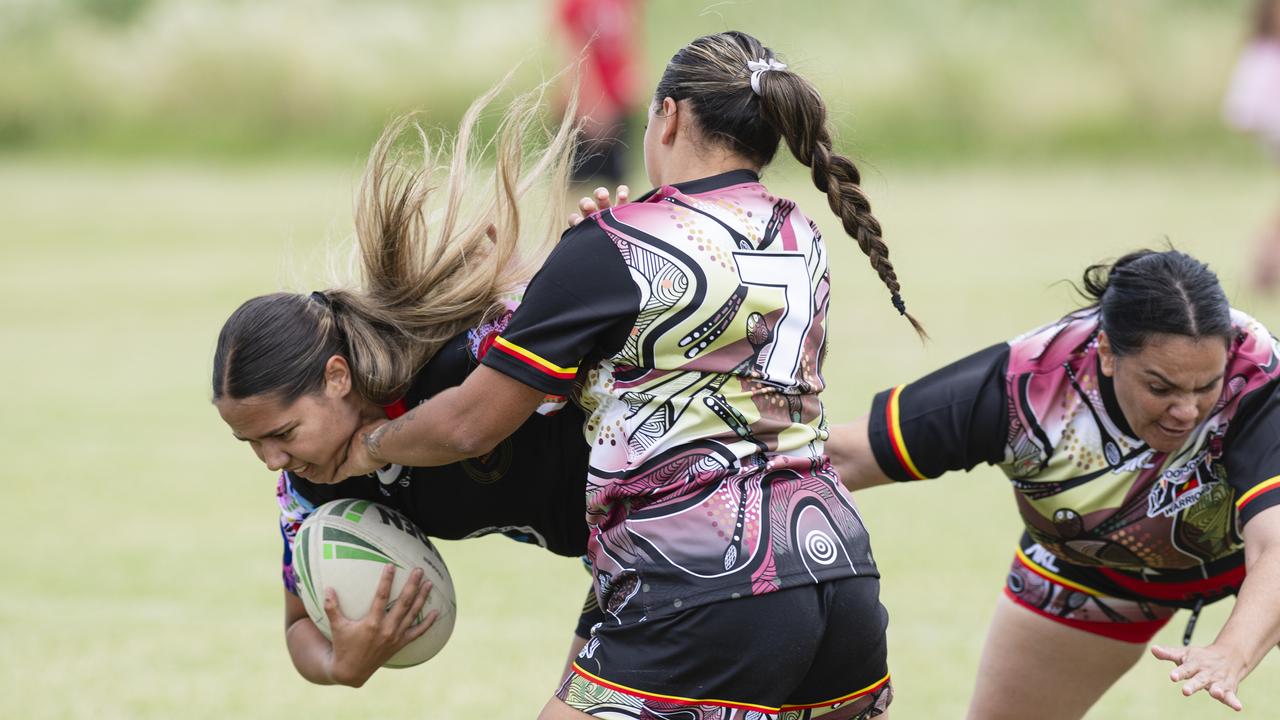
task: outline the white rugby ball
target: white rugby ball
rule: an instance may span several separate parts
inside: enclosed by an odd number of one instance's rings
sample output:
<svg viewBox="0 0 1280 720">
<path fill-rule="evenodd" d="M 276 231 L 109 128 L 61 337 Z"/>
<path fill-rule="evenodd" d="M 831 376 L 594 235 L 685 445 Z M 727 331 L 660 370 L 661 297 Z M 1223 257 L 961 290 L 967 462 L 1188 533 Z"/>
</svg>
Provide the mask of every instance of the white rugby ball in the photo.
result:
<svg viewBox="0 0 1280 720">
<path fill-rule="evenodd" d="M 389 563 L 397 566 L 388 607 L 394 604 L 413 569 L 421 567 L 432 586 L 427 601 L 414 623 L 420 622 L 433 608 L 440 613 L 429 630 L 395 654 L 383 667 L 404 668 L 425 662 L 441 650 L 452 633 L 456 616 L 456 604 L 453 583 L 444 561 L 426 535 L 398 511 L 367 500 L 344 499 L 330 502 L 318 507 L 303 523 L 295 539 L 293 562 L 298 592 L 309 616 L 326 638 L 331 639 L 331 629 L 323 606 L 325 588 L 335 589 L 340 610 L 347 619 L 358 620 L 369 612 L 383 568 Z"/>
</svg>

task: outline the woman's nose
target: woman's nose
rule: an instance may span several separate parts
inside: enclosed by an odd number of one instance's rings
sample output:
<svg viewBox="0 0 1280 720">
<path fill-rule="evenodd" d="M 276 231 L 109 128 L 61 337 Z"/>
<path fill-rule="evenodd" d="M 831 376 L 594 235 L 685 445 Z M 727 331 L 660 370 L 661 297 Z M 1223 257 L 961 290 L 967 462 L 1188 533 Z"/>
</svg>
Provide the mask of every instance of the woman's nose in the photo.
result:
<svg viewBox="0 0 1280 720">
<path fill-rule="evenodd" d="M 279 471 L 289 466 L 291 456 L 278 445 L 274 444 L 264 444 L 261 451 L 260 456 L 263 461 L 272 472 Z"/>
<path fill-rule="evenodd" d="M 1196 404 L 1192 399 L 1177 401 L 1170 407 L 1169 412 L 1170 416 L 1176 421 L 1181 424 L 1187 424 L 1194 423 L 1198 415 L 1198 410 Z"/>
</svg>

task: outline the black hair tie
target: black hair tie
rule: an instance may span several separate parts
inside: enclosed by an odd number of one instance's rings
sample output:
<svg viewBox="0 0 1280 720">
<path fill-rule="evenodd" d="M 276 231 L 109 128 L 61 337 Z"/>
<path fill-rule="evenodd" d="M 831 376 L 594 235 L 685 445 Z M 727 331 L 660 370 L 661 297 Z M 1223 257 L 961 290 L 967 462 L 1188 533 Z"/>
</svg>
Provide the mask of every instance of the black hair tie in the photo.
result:
<svg viewBox="0 0 1280 720">
<path fill-rule="evenodd" d="M 325 293 L 321 291 L 315 291 L 310 294 L 310 299 L 315 301 L 326 308 L 331 308 L 331 301 Z"/>
<path fill-rule="evenodd" d="M 891 296 L 891 300 L 893 305 L 901 315 L 905 316 L 906 314 L 905 303 L 899 294 L 895 292 Z"/>
</svg>

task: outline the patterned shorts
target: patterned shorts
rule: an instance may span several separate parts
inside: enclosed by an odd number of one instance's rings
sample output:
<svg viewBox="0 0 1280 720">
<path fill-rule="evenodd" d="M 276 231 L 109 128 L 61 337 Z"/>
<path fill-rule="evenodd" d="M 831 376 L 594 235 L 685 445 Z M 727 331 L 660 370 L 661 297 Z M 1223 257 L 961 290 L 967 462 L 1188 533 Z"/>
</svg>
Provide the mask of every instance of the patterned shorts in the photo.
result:
<svg viewBox="0 0 1280 720">
<path fill-rule="evenodd" d="M 1004 592 L 1014 602 L 1056 622 L 1097 635 L 1126 642 L 1146 644 L 1167 623 L 1179 608 L 1193 607 L 1234 593 L 1243 579 L 1243 566 L 1228 568 L 1199 579 L 1183 582 L 1145 582 L 1135 577 L 1105 568 L 1075 565 L 1055 556 L 1024 534 L 1011 566 Z"/>
<path fill-rule="evenodd" d="M 879 579 L 855 577 L 691 608 L 675 615 L 621 626 L 605 624 L 597 626 L 556 696 L 579 711 L 598 718 L 660 720 L 810 720 L 861 720 L 883 714 L 893 697 L 887 669 L 886 612 L 878 599 Z"/>
</svg>

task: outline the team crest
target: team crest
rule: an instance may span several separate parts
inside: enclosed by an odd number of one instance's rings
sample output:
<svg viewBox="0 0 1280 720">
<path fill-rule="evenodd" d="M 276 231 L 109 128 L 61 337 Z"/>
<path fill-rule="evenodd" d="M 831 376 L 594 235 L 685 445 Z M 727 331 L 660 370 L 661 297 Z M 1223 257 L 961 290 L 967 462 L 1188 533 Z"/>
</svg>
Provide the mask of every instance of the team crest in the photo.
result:
<svg viewBox="0 0 1280 720">
<path fill-rule="evenodd" d="M 1188 463 L 1165 471 L 1153 485 L 1148 495 L 1148 517 L 1171 517 L 1192 506 L 1203 496 L 1219 484 L 1209 464 L 1209 453 L 1206 449 Z"/>
</svg>

